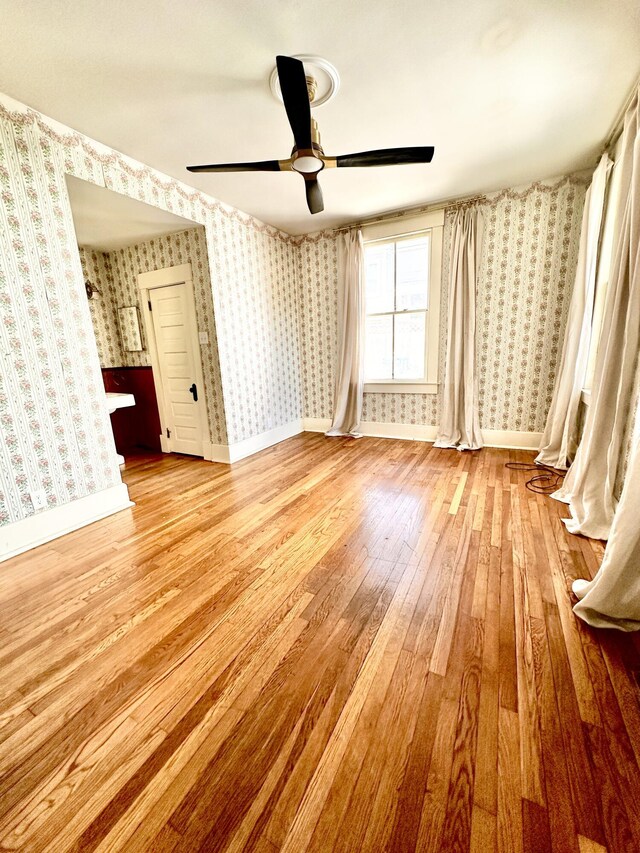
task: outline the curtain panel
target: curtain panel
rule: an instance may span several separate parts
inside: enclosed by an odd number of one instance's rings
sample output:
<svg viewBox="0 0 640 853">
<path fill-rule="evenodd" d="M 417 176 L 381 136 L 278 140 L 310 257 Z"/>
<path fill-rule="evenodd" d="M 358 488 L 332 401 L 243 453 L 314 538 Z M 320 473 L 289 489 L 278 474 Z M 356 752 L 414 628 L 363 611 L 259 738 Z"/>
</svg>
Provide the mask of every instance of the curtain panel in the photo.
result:
<svg viewBox="0 0 640 853">
<path fill-rule="evenodd" d="M 364 253 L 362 233 L 360 229 L 353 229 L 342 235 L 339 248 L 338 329 L 338 354 L 332 424 L 326 435 L 331 436 L 351 435 L 358 438 L 362 414 L 364 379 Z"/>
<path fill-rule="evenodd" d="M 579 580 L 574 582 L 573 590 L 579 600 L 574 609 L 575 614 L 594 627 L 614 628 L 625 631 L 640 630 L 640 436 L 636 434 L 625 483 L 616 512 L 602 563 L 594 579 L 590 581 Z"/>
<path fill-rule="evenodd" d="M 570 532 L 598 539 L 608 539 L 616 508 L 615 481 L 623 450 L 623 435 L 632 392 L 640 341 L 640 152 L 638 101 L 637 94 L 625 117 L 622 148 L 617 168 L 621 168 L 621 191 L 615 218 L 615 240 L 611 274 L 606 296 L 603 325 L 596 361 L 592 393 L 585 423 L 584 433 L 575 458 L 561 489 L 553 496 L 569 504 L 571 516 L 565 523 Z"/>
<path fill-rule="evenodd" d="M 591 339 L 599 243 L 602 224 L 607 180 L 612 164 L 606 152 L 602 157 L 594 173 L 591 184 L 586 194 L 574 288 L 572 294 L 559 371 L 545 428 L 536 462 L 566 470 L 575 456 L 579 440 L 579 407 L 586 376 Z"/>
<path fill-rule="evenodd" d="M 588 416 L 584 437 L 574 464 L 576 473 L 568 483 L 572 519 L 567 525 L 570 530 L 590 536 L 609 535 L 602 564 L 593 581 L 577 580 L 572 587 L 579 601 L 574 608 L 575 614 L 593 626 L 614 628 L 627 631 L 640 630 L 640 416 L 636 421 L 629 465 L 618 507 L 613 506 L 613 487 L 621 453 L 621 418 L 626 415 L 640 348 L 640 124 L 639 89 L 625 117 L 620 165 L 623 170 L 620 201 L 616 222 L 616 238 L 613 267 L 605 312 L 603 335 L 598 353 L 594 386 L 596 397 Z"/>
<path fill-rule="evenodd" d="M 460 450 L 473 450 L 481 448 L 483 444 L 479 421 L 478 398 L 478 384 L 475 347 L 476 331 L 476 292 L 481 253 L 484 220 L 481 212 L 476 206 L 456 210 L 452 224 L 450 264 L 450 278 L 448 284 L 448 313 L 446 363 L 441 416 L 435 446 L 443 448 L 456 448 Z"/>
</svg>

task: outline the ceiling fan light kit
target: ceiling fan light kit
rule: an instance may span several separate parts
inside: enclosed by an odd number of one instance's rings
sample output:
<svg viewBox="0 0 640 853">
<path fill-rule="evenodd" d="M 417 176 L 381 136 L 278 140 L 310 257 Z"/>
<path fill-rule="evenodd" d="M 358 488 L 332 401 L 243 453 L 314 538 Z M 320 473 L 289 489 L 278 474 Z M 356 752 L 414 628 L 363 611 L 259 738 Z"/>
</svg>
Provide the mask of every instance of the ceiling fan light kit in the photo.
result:
<svg viewBox="0 0 640 853">
<path fill-rule="evenodd" d="M 291 166 L 293 170 L 302 173 L 312 173 L 320 171 L 324 168 L 324 164 L 322 160 L 314 155 L 298 155 L 292 162 Z"/>
<path fill-rule="evenodd" d="M 364 167 L 431 162 L 434 152 L 433 146 L 421 146 L 374 150 L 332 157 L 325 155 L 322 147 L 317 123 L 311 114 L 311 108 L 327 102 L 339 89 L 339 76 L 334 67 L 323 58 L 307 55 L 293 56 L 277 56 L 275 69 L 271 76 L 270 83 L 272 91 L 284 104 L 295 142 L 290 158 L 283 160 L 276 160 L 241 163 L 213 164 L 186 167 L 191 172 L 274 171 L 295 171 L 304 178 L 308 210 L 313 214 L 321 212 L 324 208 L 322 194 L 317 178 L 318 173 L 325 168 Z M 317 77 L 307 71 L 314 71 L 316 75 L 324 74 L 328 80 L 319 89 Z"/>
</svg>

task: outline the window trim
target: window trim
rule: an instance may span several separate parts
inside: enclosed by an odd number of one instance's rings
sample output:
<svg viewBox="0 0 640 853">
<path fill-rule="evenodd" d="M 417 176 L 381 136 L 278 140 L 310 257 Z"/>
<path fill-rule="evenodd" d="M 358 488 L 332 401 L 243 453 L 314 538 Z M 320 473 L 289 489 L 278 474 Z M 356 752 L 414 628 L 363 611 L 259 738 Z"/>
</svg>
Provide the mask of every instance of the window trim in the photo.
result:
<svg viewBox="0 0 640 853">
<path fill-rule="evenodd" d="M 410 238 L 426 232 L 430 233 L 430 250 L 428 296 L 426 316 L 425 378 L 416 380 L 398 379 L 389 379 L 364 381 L 364 393 L 411 393 L 436 394 L 438 389 L 440 313 L 444 210 L 442 209 L 416 217 L 374 224 L 363 229 L 363 241 L 365 245 L 374 243 L 395 242 Z"/>
<path fill-rule="evenodd" d="M 365 393 L 412 393 L 435 394 L 438 390 L 438 382 L 418 381 L 396 380 L 392 379 L 388 380 L 368 381 L 364 383 L 364 389 Z"/>
</svg>

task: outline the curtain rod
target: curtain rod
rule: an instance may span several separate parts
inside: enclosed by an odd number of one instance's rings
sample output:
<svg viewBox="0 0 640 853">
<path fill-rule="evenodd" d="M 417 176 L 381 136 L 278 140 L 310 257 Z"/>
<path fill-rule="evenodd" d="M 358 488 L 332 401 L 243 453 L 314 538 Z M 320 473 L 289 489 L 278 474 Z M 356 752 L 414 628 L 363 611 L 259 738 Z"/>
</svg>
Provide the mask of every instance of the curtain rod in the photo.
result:
<svg viewBox="0 0 640 853">
<path fill-rule="evenodd" d="M 603 147 L 603 153 L 608 151 L 615 143 L 622 132 L 624 124 L 624 118 L 640 86 L 640 77 L 634 83 L 628 95 L 625 99 L 615 118 L 610 131 L 605 140 Z"/>
<path fill-rule="evenodd" d="M 348 224 L 331 229 L 337 232 L 344 232 L 358 227 L 385 222 L 408 218 L 448 207 L 454 204 L 463 204 L 486 200 L 487 196 L 483 194 L 462 198 L 455 196 L 445 198 L 429 204 L 415 207 L 398 210 L 354 221 Z"/>
</svg>

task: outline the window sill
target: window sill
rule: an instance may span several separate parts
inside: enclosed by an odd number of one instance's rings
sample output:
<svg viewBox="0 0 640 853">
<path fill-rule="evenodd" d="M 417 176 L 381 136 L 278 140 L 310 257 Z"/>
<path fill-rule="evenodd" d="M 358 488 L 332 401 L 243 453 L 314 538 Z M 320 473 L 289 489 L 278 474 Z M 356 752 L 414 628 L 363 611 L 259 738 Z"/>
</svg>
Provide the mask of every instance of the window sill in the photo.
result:
<svg viewBox="0 0 640 853">
<path fill-rule="evenodd" d="M 581 393 L 581 399 L 583 403 L 587 406 L 590 405 L 591 399 L 591 390 L 583 389 Z"/>
<path fill-rule="evenodd" d="M 411 393 L 436 394 L 438 390 L 438 384 L 426 382 L 402 382 L 394 380 L 370 383 L 365 381 L 364 388 L 364 393 Z"/>
</svg>

